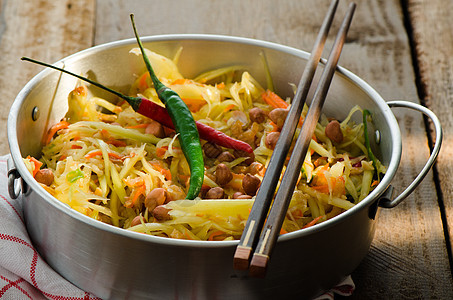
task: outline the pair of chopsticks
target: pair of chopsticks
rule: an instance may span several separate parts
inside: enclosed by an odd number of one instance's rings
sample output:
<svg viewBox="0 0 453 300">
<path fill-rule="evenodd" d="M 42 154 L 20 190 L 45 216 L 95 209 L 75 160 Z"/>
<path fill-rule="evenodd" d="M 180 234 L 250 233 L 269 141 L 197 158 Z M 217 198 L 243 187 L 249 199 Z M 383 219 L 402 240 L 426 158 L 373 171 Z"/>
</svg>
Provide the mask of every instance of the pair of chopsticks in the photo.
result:
<svg viewBox="0 0 453 300">
<path fill-rule="evenodd" d="M 291 156 L 271 208 L 269 211 L 285 160 L 291 145 L 294 134 L 317 67 L 319 63 L 326 39 L 338 5 L 338 0 L 333 0 L 316 39 L 313 49 L 302 76 L 292 104 L 278 140 L 248 219 L 241 239 L 234 255 L 233 265 L 235 269 L 242 270 L 249 269 L 250 277 L 264 277 L 266 272 L 270 256 L 278 237 L 296 184 L 313 134 L 317 123 L 345 41 L 355 8 L 355 3 L 351 3 L 338 32 L 330 54 L 320 79 Z"/>
</svg>

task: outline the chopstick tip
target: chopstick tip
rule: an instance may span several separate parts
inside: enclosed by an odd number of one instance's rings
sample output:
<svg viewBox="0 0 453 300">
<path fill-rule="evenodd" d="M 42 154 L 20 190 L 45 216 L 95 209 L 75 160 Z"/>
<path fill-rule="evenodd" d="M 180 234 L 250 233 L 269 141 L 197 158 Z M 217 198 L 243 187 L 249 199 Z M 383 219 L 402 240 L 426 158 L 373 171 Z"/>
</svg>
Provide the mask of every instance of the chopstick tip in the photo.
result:
<svg viewBox="0 0 453 300">
<path fill-rule="evenodd" d="M 239 270 L 247 270 L 249 266 L 249 261 L 252 249 L 250 247 L 238 246 L 236 249 L 234 257 L 233 264 L 234 269 Z"/>
<path fill-rule="evenodd" d="M 267 265 L 269 260 L 269 256 L 256 253 L 255 253 L 252 258 L 249 269 L 249 275 L 252 277 L 260 278 L 264 278 L 267 270 Z"/>
</svg>

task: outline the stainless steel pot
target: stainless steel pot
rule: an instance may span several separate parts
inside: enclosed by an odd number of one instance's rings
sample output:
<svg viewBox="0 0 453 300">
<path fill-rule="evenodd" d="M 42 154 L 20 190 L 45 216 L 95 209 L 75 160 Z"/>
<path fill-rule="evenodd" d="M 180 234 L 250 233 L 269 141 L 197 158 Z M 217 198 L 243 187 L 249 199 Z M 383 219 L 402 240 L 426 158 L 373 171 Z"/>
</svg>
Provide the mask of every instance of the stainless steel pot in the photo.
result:
<svg viewBox="0 0 453 300">
<path fill-rule="evenodd" d="M 388 168 L 388 172 L 375 190 L 354 208 L 328 221 L 311 228 L 281 236 L 273 253 L 266 278 L 262 279 L 248 278 L 247 273 L 234 270 L 232 261 L 237 241 L 207 242 L 167 239 L 126 231 L 91 219 L 71 209 L 47 193 L 29 174 L 21 158 L 30 155 L 39 155 L 42 145 L 41 140 L 48 127 L 63 117 L 67 109 L 67 96 L 76 84 L 75 78 L 47 69 L 41 72 L 28 83 L 18 95 L 11 109 L 8 121 L 8 137 L 12 158 L 9 174 L 9 188 L 12 198 L 23 196 L 25 218 L 30 237 L 41 255 L 56 271 L 81 288 L 103 298 L 156 299 L 258 299 L 294 296 L 300 298 L 312 297 L 333 286 L 354 270 L 367 253 L 375 232 L 375 217 L 379 206 L 392 207 L 405 198 L 423 178 L 437 157 L 442 138 L 441 126 L 433 113 L 422 106 L 405 101 L 385 102 L 376 91 L 355 75 L 340 66 L 336 72 L 323 112 L 329 116 L 342 120 L 355 104 L 368 109 L 373 113 L 374 128 L 369 128 L 375 153 Z M 289 83 L 298 83 L 308 56 L 306 52 L 267 42 L 235 37 L 204 35 L 167 35 L 142 38 L 146 47 L 171 58 L 183 46 L 178 65 L 185 76 L 190 77 L 213 68 L 234 64 L 244 65 L 260 82 L 265 82 L 260 52 L 265 52 L 278 94 L 285 95 L 293 94 Z M 390 183 L 399 165 L 401 154 L 401 139 L 398 124 L 389 106 L 400 106 L 418 110 L 430 117 L 435 125 L 437 137 L 432 154 L 421 173 L 403 193 L 392 199 Z M 140 58 L 127 52 L 136 45 L 135 40 L 124 40 L 94 47 L 62 59 L 57 63 L 74 72 L 85 74 L 108 86 L 127 91 L 127 85 L 133 82 L 134 76 L 145 69 Z M 95 88 L 90 88 L 93 94 L 109 98 L 110 96 Z M 20 191 L 17 186 L 18 181 L 22 184 Z"/>
</svg>

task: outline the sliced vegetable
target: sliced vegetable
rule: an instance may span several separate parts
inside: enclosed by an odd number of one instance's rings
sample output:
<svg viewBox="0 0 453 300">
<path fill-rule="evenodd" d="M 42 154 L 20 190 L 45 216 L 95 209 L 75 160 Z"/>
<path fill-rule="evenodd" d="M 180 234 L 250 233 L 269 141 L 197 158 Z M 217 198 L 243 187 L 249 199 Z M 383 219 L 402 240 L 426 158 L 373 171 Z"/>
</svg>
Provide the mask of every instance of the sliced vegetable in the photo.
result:
<svg viewBox="0 0 453 300">
<path fill-rule="evenodd" d="M 187 106 L 177 93 L 164 85 L 156 76 L 145 51 L 137 32 L 134 20 L 133 14 L 131 14 L 131 19 L 135 36 L 139 45 L 144 61 L 153 83 L 155 89 L 160 99 L 167 109 L 176 131 L 179 135 L 180 144 L 184 154 L 189 164 L 191 174 L 190 179 L 189 189 L 187 193 L 186 198 L 191 200 L 198 196 L 203 182 L 204 174 L 204 165 L 203 154 L 196 124 L 190 111 Z"/>
<path fill-rule="evenodd" d="M 279 96 L 273 92 L 269 90 L 266 90 L 262 95 L 263 100 L 268 104 L 274 108 L 284 108 L 284 109 L 288 108 L 289 104 L 285 101 Z"/>
<path fill-rule="evenodd" d="M 79 179 L 84 177 L 84 173 L 78 168 L 77 169 L 72 171 L 68 172 L 66 178 L 68 182 L 73 183 L 77 181 Z"/>
</svg>

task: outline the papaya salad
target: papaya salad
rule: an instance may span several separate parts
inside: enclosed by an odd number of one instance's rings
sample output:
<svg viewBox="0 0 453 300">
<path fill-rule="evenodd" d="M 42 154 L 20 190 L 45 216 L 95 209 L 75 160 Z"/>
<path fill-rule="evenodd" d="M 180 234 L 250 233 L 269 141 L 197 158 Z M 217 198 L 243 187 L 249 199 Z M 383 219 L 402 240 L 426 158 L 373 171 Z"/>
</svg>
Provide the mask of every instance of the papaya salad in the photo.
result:
<svg viewBox="0 0 453 300">
<path fill-rule="evenodd" d="M 197 240 L 226 240 L 239 239 L 291 104 L 291 98 L 283 99 L 269 88 L 265 88 L 242 66 L 230 66 L 209 71 L 194 78 L 185 78 L 178 69 L 177 64 L 180 50 L 173 60 L 145 49 L 148 58 L 162 84 L 177 93 L 187 106 L 197 125 L 203 163 L 201 188 L 191 201 L 187 199 L 191 178 L 191 170 L 181 145 L 180 134 L 167 122 L 159 121 L 166 113 L 158 113 L 154 119 L 139 113 L 135 107 L 120 97 L 116 102 L 90 95 L 88 88 L 81 80 L 68 95 L 69 108 L 64 118 L 52 126 L 46 136 L 40 159 L 29 156 L 23 160 L 34 178 L 53 196 L 73 209 L 92 218 L 127 230 L 164 237 Z M 318 121 L 280 234 L 302 229 L 327 220 L 353 207 L 368 195 L 378 183 L 386 168 L 374 157 L 369 146 L 366 127 L 371 118 L 368 111 L 355 105 L 344 120 L 336 120 L 323 115 Z M 148 71 L 137 75 L 129 90 L 129 96 L 148 100 L 162 112 L 166 111 Z M 352 121 L 353 114 L 362 114 L 364 123 Z M 305 104 L 301 117 L 299 129 L 308 110 Z M 131 49 L 131 55 L 141 55 L 140 49 Z M 208 134 L 202 134 L 201 125 L 209 128 Z"/>
</svg>

